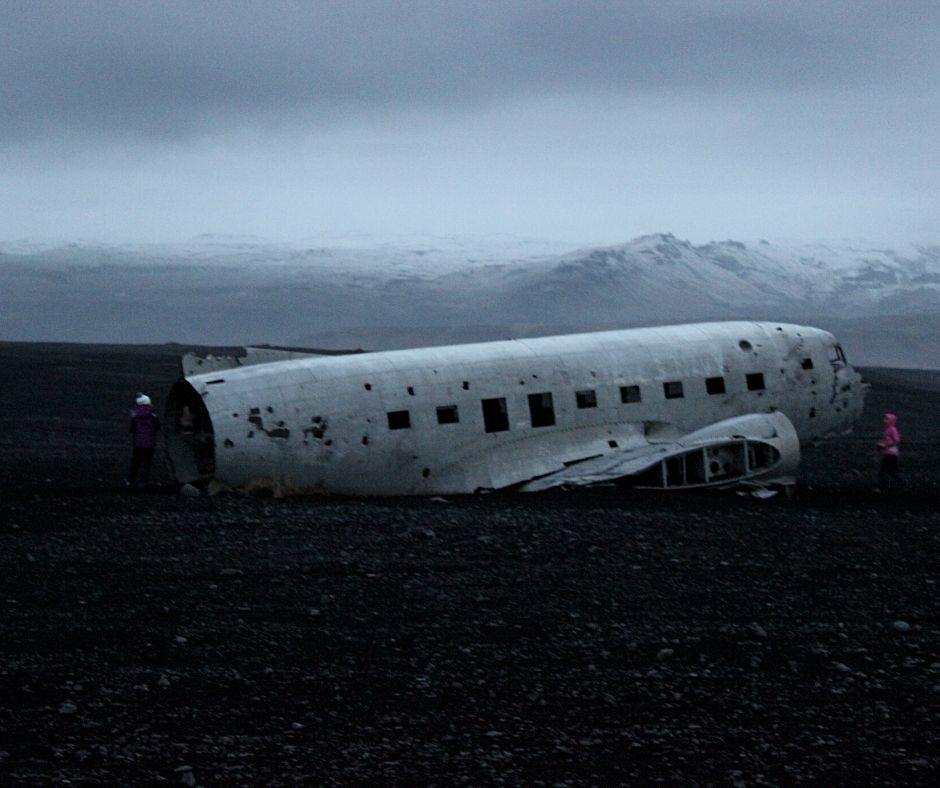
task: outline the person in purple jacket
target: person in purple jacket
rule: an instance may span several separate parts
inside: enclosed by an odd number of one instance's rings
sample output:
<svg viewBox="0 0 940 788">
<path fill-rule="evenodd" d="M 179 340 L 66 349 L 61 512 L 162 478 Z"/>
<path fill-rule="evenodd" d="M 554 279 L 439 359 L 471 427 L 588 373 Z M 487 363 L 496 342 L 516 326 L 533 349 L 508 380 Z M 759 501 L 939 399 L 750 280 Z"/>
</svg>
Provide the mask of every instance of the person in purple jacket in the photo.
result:
<svg viewBox="0 0 940 788">
<path fill-rule="evenodd" d="M 136 399 L 136 408 L 131 412 L 128 431 L 131 433 L 133 450 L 127 485 L 146 484 L 148 480 L 157 439 L 157 434 L 160 428 L 159 419 L 147 395 L 139 393 Z"/>
</svg>

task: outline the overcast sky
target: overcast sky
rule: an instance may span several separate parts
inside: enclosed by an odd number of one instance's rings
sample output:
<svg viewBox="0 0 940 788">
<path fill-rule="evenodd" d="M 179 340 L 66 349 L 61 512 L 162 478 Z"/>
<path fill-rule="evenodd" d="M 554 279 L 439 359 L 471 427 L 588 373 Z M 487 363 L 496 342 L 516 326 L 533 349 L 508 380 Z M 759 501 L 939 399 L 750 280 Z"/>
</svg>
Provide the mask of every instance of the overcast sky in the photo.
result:
<svg viewBox="0 0 940 788">
<path fill-rule="evenodd" d="M 135 241 L 184 240 L 201 233 L 253 234 L 272 240 L 292 240 L 324 234 L 501 234 L 576 242 L 618 243 L 649 232 L 668 231 L 696 242 L 727 239 L 855 237 L 880 242 L 940 241 L 940 5 L 936 0 L 875 2 L 585 1 L 272 2 L 172 2 L 3 0 L 0 4 L 0 241 L 30 238 Z"/>
</svg>

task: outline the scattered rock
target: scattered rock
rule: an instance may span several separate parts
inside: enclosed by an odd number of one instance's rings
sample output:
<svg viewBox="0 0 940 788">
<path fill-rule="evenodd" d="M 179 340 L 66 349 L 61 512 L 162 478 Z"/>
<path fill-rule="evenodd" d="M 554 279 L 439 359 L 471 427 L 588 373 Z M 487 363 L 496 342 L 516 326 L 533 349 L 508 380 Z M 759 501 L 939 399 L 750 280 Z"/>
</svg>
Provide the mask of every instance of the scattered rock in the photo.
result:
<svg viewBox="0 0 940 788">
<path fill-rule="evenodd" d="M 766 639 L 768 636 L 766 631 L 760 624 L 756 622 L 752 622 L 748 627 L 751 634 L 755 637 L 759 639 Z"/>
<path fill-rule="evenodd" d="M 180 489 L 179 494 L 184 497 L 192 498 L 196 498 L 201 497 L 201 492 L 198 488 L 191 484 L 184 484 Z"/>
<path fill-rule="evenodd" d="M 852 669 L 848 666 L 842 662 L 834 661 L 832 664 L 835 669 L 840 672 L 847 673 L 851 673 Z"/>
</svg>

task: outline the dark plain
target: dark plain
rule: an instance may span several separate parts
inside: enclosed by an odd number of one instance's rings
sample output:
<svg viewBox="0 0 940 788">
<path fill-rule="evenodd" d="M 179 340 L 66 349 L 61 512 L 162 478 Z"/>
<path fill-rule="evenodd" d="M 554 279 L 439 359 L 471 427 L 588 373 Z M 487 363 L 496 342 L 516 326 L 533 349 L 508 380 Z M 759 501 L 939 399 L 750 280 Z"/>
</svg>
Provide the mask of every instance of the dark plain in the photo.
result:
<svg viewBox="0 0 940 788">
<path fill-rule="evenodd" d="M 0 783 L 23 785 L 517 784 L 936 785 L 940 780 L 940 514 L 940 372 L 864 370 L 873 387 L 857 431 L 806 453 L 798 495 L 758 501 L 731 493 L 644 494 L 607 488 L 567 493 L 416 499 L 181 497 L 165 473 L 159 449 L 152 488 L 127 492 L 122 486 L 131 452 L 125 422 L 137 390 L 150 394 L 159 413 L 184 348 L 0 343 Z M 906 491 L 890 496 L 874 494 L 881 413 L 898 413 Z"/>
</svg>

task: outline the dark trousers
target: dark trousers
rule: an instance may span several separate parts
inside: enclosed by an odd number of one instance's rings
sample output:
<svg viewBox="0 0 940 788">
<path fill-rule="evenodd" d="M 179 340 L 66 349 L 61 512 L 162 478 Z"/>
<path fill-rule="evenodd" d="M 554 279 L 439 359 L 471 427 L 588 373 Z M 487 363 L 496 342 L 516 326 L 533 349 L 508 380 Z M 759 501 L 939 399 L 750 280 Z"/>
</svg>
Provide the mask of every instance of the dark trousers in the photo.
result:
<svg viewBox="0 0 940 788">
<path fill-rule="evenodd" d="M 897 455 L 882 454 L 879 470 L 879 485 L 880 489 L 885 490 L 902 487 L 904 483 L 898 471 L 898 463 L 899 459 Z"/>
<path fill-rule="evenodd" d="M 154 452 L 154 448 L 134 448 L 128 478 L 128 484 L 146 484 L 149 479 L 150 471 Z"/>
</svg>

